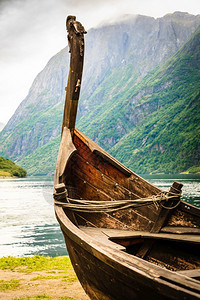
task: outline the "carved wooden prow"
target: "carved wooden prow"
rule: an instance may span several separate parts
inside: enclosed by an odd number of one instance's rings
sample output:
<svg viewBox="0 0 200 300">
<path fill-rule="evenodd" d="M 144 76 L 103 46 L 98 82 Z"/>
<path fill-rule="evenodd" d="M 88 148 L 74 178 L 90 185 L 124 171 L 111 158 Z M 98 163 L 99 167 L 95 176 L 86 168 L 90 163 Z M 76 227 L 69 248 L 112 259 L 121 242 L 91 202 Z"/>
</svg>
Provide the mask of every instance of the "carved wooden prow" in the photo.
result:
<svg viewBox="0 0 200 300">
<path fill-rule="evenodd" d="M 69 52 L 71 53 L 70 64 L 67 87 L 66 88 L 66 97 L 64 111 L 62 127 L 62 133 L 64 127 L 69 128 L 72 135 L 74 131 L 76 119 L 77 110 L 80 91 L 82 76 L 83 65 L 84 55 L 84 35 L 86 32 L 84 28 L 81 23 L 77 21 L 75 16 L 68 16 L 66 22 L 66 26 L 68 34 L 68 38 Z"/>
</svg>

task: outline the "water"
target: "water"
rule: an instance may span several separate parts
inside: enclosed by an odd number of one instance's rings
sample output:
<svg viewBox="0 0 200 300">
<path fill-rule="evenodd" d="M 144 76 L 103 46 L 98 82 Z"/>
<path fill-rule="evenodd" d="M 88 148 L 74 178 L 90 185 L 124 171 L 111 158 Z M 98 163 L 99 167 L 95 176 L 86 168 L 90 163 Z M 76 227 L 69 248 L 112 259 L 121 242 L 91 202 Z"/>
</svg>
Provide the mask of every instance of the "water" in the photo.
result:
<svg viewBox="0 0 200 300">
<path fill-rule="evenodd" d="M 0 237 L 0 257 L 7 256 L 29 256 L 34 254 L 55 256 L 60 255 L 66 255 L 67 253 L 62 234 L 54 214 L 53 199 L 52 195 L 53 187 L 53 178 L 49 177 L 32 178 L 18 179 L 0 179 Z"/>
<path fill-rule="evenodd" d="M 67 254 L 62 234 L 54 214 L 53 200 L 52 196 L 53 184 L 53 177 L 30 177 L 23 179 L 0 179 L 0 237 L 0 257 L 12 255 L 13 256 L 30 256 L 36 254 L 54 256 L 66 255 Z M 165 190 L 169 188 L 174 180 L 184 183 L 183 192 L 183 199 L 192 204 L 200 207 L 200 174 L 198 175 L 149 175 L 143 176 L 152 183 Z"/>
<path fill-rule="evenodd" d="M 198 207 L 200 207 L 200 174 L 183 174 L 167 175 L 161 174 L 163 175 L 145 175 L 144 178 L 149 181 L 153 184 L 159 187 L 164 190 L 168 190 L 174 181 L 177 181 L 182 183 L 183 184 L 182 193 L 182 199 L 187 202 Z"/>
</svg>

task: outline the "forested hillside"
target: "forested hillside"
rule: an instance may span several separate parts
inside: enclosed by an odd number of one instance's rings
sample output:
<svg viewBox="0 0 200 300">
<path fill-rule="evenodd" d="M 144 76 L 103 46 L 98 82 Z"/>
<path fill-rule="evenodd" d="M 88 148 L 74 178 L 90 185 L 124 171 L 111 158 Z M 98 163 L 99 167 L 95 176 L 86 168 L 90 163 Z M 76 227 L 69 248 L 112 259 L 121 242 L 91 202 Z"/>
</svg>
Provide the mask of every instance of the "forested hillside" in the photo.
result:
<svg viewBox="0 0 200 300">
<path fill-rule="evenodd" d="M 173 173 L 186 171 L 188 168 L 190 172 L 200 171 L 200 72 L 200 28 L 195 35 L 182 47 L 178 53 L 152 75 L 148 75 L 136 88 L 132 95 L 133 99 L 141 95 L 136 104 L 138 108 L 143 106 L 147 106 L 147 113 L 139 120 L 137 125 L 131 124 L 131 116 L 133 109 L 133 104 L 129 101 L 123 109 L 126 113 L 129 126 L 135 127 L 114 146 L 110 151 L 114 156 L 131 168 L 136 170 L 141 173 L 148 173 L 152 172 L 157 173 Z"/>
<path fill-rule="evenodd" d="M 195 16 L 177 12 L 157 19 L 143 16 L 130 16 L 117 23 L 90 30 L 86 36 L 86 48 L 83 81 L 79 106 L 77 127 L 120 160 L 137 172 L 165 172 L 183 171 L 190 167 L 198 165 L 198 160 L 196 136 L 198 114 L 199 88 L 199 37 L 198 33 L 180 49 L 183 44 L 189 39 L 200 23 L 200 15 Z M 9 157 L 18 162 L 28 170 L 29 174 L 53 174 L 59 145 L 68 68 L 69 55 L 67 49 L 63 50 L 52 58 L 44 69 L 35 79 L 27 97 L 22 102 L 13 116 L 0 134 L 0 153 L 5 157 Z M 181 127 L 179 118 L 183 124 L 182 136 L 188 137 L 187 142 L 194 146 L 188 157 L 188 147 L 184 138 L 180 138 Z M 166 161 L 169 147 L 172 155 L 176 155 L 177 162 L 173 164 Z M 142 166 L 143 156 L 146 155 L 146 166 Z M 163 129 L 165 128 L 167 143 L 165 143 Z M 172 132 L 178 136 L 172 138 Z M 157 164 L 153 159 L 157 157 Z M 174 144 L 171 142 L 175 138 Z"/>
<path fill-rule="evenodd" d="M 12 176 L 19 177 L 26 177 L 27 173 L 27 171 L 18 165 L 16 164 L 12 161 L 8 159 L 6 159 L 2 157 L 0 157 L 0 177 L 14 177 Z"/>
</svg>

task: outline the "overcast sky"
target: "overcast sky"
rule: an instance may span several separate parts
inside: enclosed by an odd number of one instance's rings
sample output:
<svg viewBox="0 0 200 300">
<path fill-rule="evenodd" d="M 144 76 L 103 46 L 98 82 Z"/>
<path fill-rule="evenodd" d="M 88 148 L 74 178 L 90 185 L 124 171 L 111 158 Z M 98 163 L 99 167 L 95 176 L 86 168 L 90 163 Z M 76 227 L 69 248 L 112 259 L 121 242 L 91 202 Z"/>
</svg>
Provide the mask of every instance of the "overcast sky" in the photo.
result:
<svg viewBox="0 0 200 300">
<path fill-rule="evenodd" d="M 200 14 L 200 0 L 102 0 L 98 1 L 92 0 L 0 0 L 0 122 L 6 123 L 12 115 L 21 101 L 25 98 L 32 83 L 35 77 L 44 67 L 51 57 L 65 47 L 67 43 L 65 25 L 65 20 L 67 15 L 77 15 L 77 20 L 82 23 L 87 30 L 100 24 L 109 19 L 114 19 L 123 14 L 141 14 L 156 17 L 161 17 L 168 13 L 176 11 L 188 12 L 195 15 Z"/>
</svg>

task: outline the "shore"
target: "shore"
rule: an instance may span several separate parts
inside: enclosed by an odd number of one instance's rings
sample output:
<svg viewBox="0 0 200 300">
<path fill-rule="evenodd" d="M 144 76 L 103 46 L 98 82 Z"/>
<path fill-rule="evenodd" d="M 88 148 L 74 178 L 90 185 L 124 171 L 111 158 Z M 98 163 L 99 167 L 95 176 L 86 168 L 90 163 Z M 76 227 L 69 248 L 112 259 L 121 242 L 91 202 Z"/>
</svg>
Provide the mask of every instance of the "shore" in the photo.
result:
<svg viewBox="0 0 200 300">
<path fill-rule="evenodd" d="M 21 258 L 7 257 L 0 258 L 0 299 L 13 300 L 34 300 L 38 299 L 61 300 L 89 300 L 89 298 L 84 291 L 78 280 L 68 257 L 56 257 L 54 258 L 38 256 L 28 257 Z"/>
</svg>

